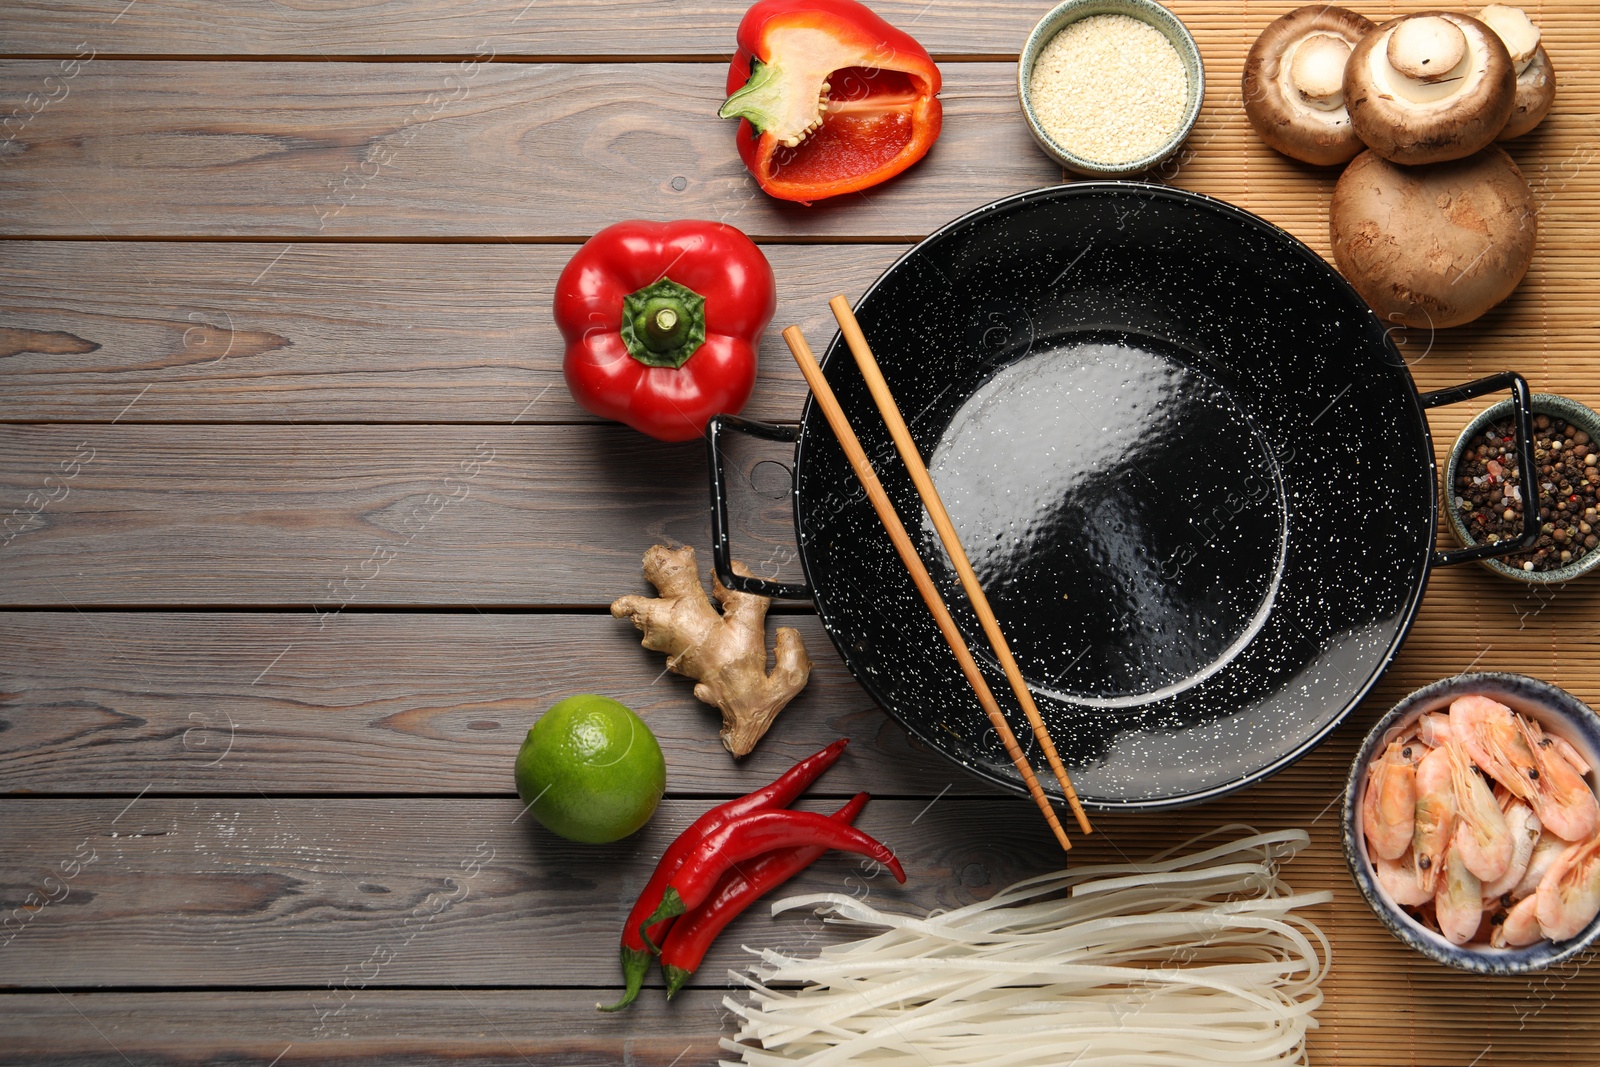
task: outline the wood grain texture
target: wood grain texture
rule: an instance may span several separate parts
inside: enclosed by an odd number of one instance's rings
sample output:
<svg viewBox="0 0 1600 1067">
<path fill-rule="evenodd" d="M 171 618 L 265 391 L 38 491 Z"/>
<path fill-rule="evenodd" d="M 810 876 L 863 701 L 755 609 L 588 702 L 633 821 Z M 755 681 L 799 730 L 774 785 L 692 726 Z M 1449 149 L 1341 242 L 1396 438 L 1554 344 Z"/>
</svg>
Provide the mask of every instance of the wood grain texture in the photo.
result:
<svg viewBox="0 0 1600 1067">
<path fill-rule="evenodd" d="M 640 588 L 640 556 L 656 541 L 709 546 L 708 497 L 703 443 L 662 444 L 615 425 L 474 427 L 236 426 L 104 426 L 0 427 L 0 539 L 0 600 L 11 605 L 178 604 L 291 604 L 330 613 L 377 604 L 608 605 L 615 595 Z M 789 446 L 739 441 L 734 459 L 736 555 L 762 574 L 794 573 L 792 512 L 787 499 Z"/>
<path fill-rule="evenodd" d="M 906 736 L 851 679 L 813 616 L 783 615 L 773 622 L 799 628 L 817 665 L 810 682 L 752 756 L 737 764 L 716 745 L 716 714 L 693 699 L 689 681 L 663 672 L 660 656 L 642 649 L 631 625 L 602 615 L 389 615 L 350 610 L 322 624 L 313 614 L 0 613 L 0 787 L 12 793 L 163 793 L 510 794 L 509 770 L 524 731 L 550 703 L 574 692 L 598 691 L 620 699 L 642 713 L 664 746 L 672 794 L 741 793 L 769 780 L 792 762 L 843 735 L 852 739 L 851 754 L 818 785 L 822 795 L 841 796 L 864 788 L 888 796 L 981 796 L 995 793 Z M 1506 670 L 1546 678 L 1591 703 L 1600 703 L 1600 587 L 1583 583 L 1542 591 L 1515 589 L 1478 567 L 1439 572 L 1399 659 L 1334 742 L 1335 760 L 1348 759 L 1364 727 L 1410 690 L 1465 669 Z"/>
<path fill-rule="evenodd" d="M 668 1006 L 650 989 L 625 1013 L 608 1016 L 595 1012 L 593 990 L 456 989 L 443 991 L 367 989 L 349 1001 L 334 1025 L 320 1029 L 329 996 L 290 991 L 0 994 L 0 1017 L 8 1023 L 7 1049 L 25 1063 L 53 1067 L 174 1067 L 226 1063 L 263 1067 L 314 1064 L 390 1067 L 445 1064 L 455 1067 L 566 1067 L 616 1064 L 628 1067 L 709 1067 L 719 1060 L 717 1037 L 735 1031 L 717 990 L 686 989 Z M 1322 1028 L 1311 1033 L 1311 1063 L 1324 1067 L 1526 1067 L 1537 1048 L 1565 1065 L 1586 1062 L 1597 1035 L 1595 981 L 1579 971 L 1521 983 L 1470 981 L 1434 966 L 1370 987 L 1341 956 L 1323 985 L 1329 999 L 1316 1014 Z M 1388 955 L 1358 931 L 1341 929 L 1365 959 L 1383 960 Z M 1457 1012 L 1473 1012 L 1471 1026 L 1444 1025 Z M 1397 1046 L 1392 1035 L 1402 1032 L 1417 1039 L 1417 1048 Z M 1380 1029 L 1363 1023 L 1379 1014 L 1391 1025 Z"/>
<path fill-rule="evenodd" d="M 798 627 L 816 663 L 808 684 L 750 756 L 736 763 L 717 742 L 718 713 L 692 697 L 692 681 L 663 672 L 664 656 L 641 648 L 636 628 L 606 615 L 341 615 L 320 630 L 312 615 L 65 613 L 0 615 L 0 787 L 7 791 L 134 794 L 150 785 L 158 792 L 480 793 L 507 797 L 512 791 L 511 767 L 526 730 L 554 701 L 577 692 L 602 692 L 638 710 L 664 747 L 670 794 L 744 793 L 770 781 L 794 762 L 842 736 L 852 738 L 848 754 L 815 788 L 824 796 L 848 796 L 865 788 L 881 795 L 992 795 L 995 791 L 912 742 L 851 679 L 814 616 L 780 616 L 771 623 Z"/>
<path fill-rule="evenodd" d="M 735 29 L 748 5 L 739 0 L 676 0 L 672 3 L 624 7 L 571 0 L 418 0 L 342 0 L 338 3 L 279 2 L 246 4 L 219 20 L 204 0 L 143 0 L 123 14 L 125 0 L 16 0 L 0 9 L 0 52 L 72 55 L 81 45 L 111 54 L 382 56 L 469 54 L 486 43 L 502 56 L 726 55 L 732 52 Z M 1028 0 L 878 0 L 873 9 L 940 57 L 1015 55 L 1048 5 Z M 1192 0 L 1176 0 L 1170 5 L 1203 45 L 1230 43 L 1242 51 L 1268 21 L 1298 6 L 1293 0 L 1226 5 Z M 1560 71 L 1563 57 L 1583 62 L 1570 46 L 1583 41 L 1562 35 L 1585 11 L 1579 2 L 1538 3 L 1530 10 L 1543 29 L 1566 47 L 1550 50 Z M 1389 2 L 1358 7 L 1378 22 L 1411 8 Z"/>
<path fill-rule="evenodd" d="M 668 843 L 712 802 L 668 799 L 642 831 L 613 845 L 580 845 L 553 836 L 510 799 L 171 799 L 151 796 L 137 799 L 6 798 L 0 805 L 0 915 L 10 915 L 4 985 L 28 989 L 223 987 L 357 987 L 554 985 L 605 990 L 618 983 L 616 941 L 621 922 Z M 873 800 L 856 825 L 894 849 L 910 874 L 904 886 L 847 854 L 830 854 L 787 886 L 789 891 L 837 891 L 868 897 L 881 906 L 954 907 L 986 897 L 1018 878 L 1052 869 L 1062 855 L 1027 799 Z M 1136 859 L 1236 819 L 1267 827 L 1308 825 L 1339 792 L 1330 757 L 1321 754 L 1250 793 L 1158 819 L 1104 817 L 1095 836 L 1074 842 L 1073 864 Z M 1339 848 L 1337 808 L 1311 828 L 1315 845 L 1296 861 L 1291 884 L 1334 891 L 1338 902 L 1318 914 L 1372 927 L 1371 946 L 1405 973 L 1406 949 L 1379 927 L 1348 877 Z M 775 917 L 758 906 L 726 931 L 697 975 L 699 986 L 722 986 L 726 968 L 744 963 L 741 943 L 795 949 L 847 939 L 804 913 Z"/>
<path fill-rule="evenodd" d="M 574 846 L 514 823 L 516 802 L 420 801 L 400 807 L 375 802 L 235 801 L 225 805 L 149 798 L 120 813 L 124 802 L 6 800 L 3 827 L 7 896 L 41 890 L 49 871 L 78 849 L 95 860 L 51 889 L 60 899 L 35 910 L 6 947 L 8 984 L 44 993 L 0 998 L 26 1048 L 103 1054 L 83 1024 L 61 1025 L 66 1012 L 79 1012 L 160 1056 L 198 1055 L 219 1041 L 264 1063 L 303 1037 L 302 1060 L 451 1049 L 470 1058 L 516 1048 L 534 1063 L 627 1062 L 628 1042 L 644 1042 L 644 1062 L 655 1063 L 663 1035 L 702 1051 L 723 1023 L 709 1001 L 743 959 L 740 943 L 810 952 L 842 936 L 802 913 L 773 918 L 758 906 L 727 930 L 696 977 L 703 994 L 681 1004 L 687 1018 L 661 1014 L 659 984 L 645 990 L 636 1014 L 591 1020 L 592 1004 L 616 987 L 613 929 L 665 841 L 699 806 L 671 801 L 637 840 L 599 848 Z M 1366 910 L 1342 863 L 1332 816 L 1316 815 L 1335 796 L 1317 757 L 1260 790 L 1161 820 L 1103 820 L 1100 834 L 1075 848 L 1074 863 L 1136 858 L 1232 818 L 1265 827 L 1310 823 L 1314 843 L 1283 872 L 1296 889 L 1332 889 L 1335 901 L 1310 912 L 1337 945 L 1312 1061 L 1361 1067 L 1387 1062 L 1461 1066 L 1490 1047 L 1500 1063 L 1523 1064 L 1532 1049 L 1568 1048 L 1577 1063 L 1599 1029 L 1600 974 L 1585 961 L 1535 979 L 1469 979 L 1422 959 L 1393 939 Z M 923 802 L 873 802 L 861 825 L 893 844 L 916 875 L 905 888 L 865 877 L 848 857 L 828 856 L 790 887 L 850 893 L 896 909 L 947 907 L 987 897 L 1010 880 L 1055 863 L 1047 834 L 996 801 L 949 801 L 919 823 Z M 215 1005 L 220 1016 L 161 1037 L 155 1027 L 183 1007 Z M 172 987 L 243 982 L 254 991 L 184 995 Z M 162 987 L 162 992 L 64 996 L 59 989 Z M 545 984 L 556 975 L 569 989 L 520 991 L 503 987 Z M 526 1006 L 519 1020 L 502 1014 L 512 994 Z M 426 983 L 442 986 L 437 992 L 400 993 L 395 987 Z M 406 1005 L 417 1012 L 408 1024 L 393 1018 Z M 1414 1035 L 1415 1046 L 1396 1046 L 1397 1034 Z M 307 988 L 274 993 L 271 987 L 288 983 Z M 141 1022 L 127 1013 L 150 1004 Z"/>
<path fill-rule="evenodd" d="M 379 421 L 540 423 L 596 420 L 571 399 L 562 376 L 563 342 L 550 317 L 555 283 L 575 248 L 564 245 L 404 245 L 21 242 L 0 254 L 0 420 L 191 421 Z M 835 330 L 825 302 L 840 291 L 855 297 L 906 249 L 904 245 L 767 245 L 779 292 L 778 314 L 763 341 L 759 385 L 744 414 L 761 419 L 794 420 L 805 398 L 805 387 L 777 332 L 795 321 L 820 343 Z"/>
<path fill-rule="evenodd" d="M 348 1064 L 363 1067 L 515 1067 L 573 1067 L 621 1063 L 633 1067 L 705 1067 L 718 1059 L 717 1041 L 725 1014 L 719 990 L 685 990 L 669 1006 L 655 991 L 637 1001 L 625 1014 L 596 1013 L 594 990 L 455 990 L 441 991 L 365 990 L 343 1003 L 313 992 L 73 994 L 0 994 L 0 1016 L 7 1028 L 7 1054 L 36 1067 L 126 1067 L 130 1061 L 143 1067 L 233 1064 L 254 1067 Z"/>
<path fill-rule="evenodd" d="M 561 376 L 562 341 L 549 315 L 555 283 L 573 248 L 563 245 L 411 245 L 38 242 L 9 244 L 0 262 L 0 421 L 496 422 L 522 425 L 598 421 L 573 402 Z M 1592 403 L 1600 401 L 1600 373 L 1592 357 L 1600 324 L 1585 302 L 1592 288 L 1589 237 L 1578 224 L 1547 224 L 1537 260 L 1512 298 L 1471 326 L 1448 331 L 1398 330 L 1394 335 L 1422 388 L 1436 388 L 1502 367 L 1523 370 L 1537 390 L 1560 391 Z M 762 370 L 747 416 L 793 421 L 805 400 L 805 387 L 777 335 L 782 326 L 798 322 L 820 352 L 835 331 L 825 300 L 842 292 L 854 299 L 907 249 L 902 245 L 807 245 L 766 245 L 779 286 L 778 312 L 762 343 Z M 1326 256 L 1326 232 L 1300 234 Z M 1466 422 L 1436 411 L 1442 431 Z"/>
<path fill-rule="evenodd" d="M 0 604 L 12 606 L 291 605 L 327 613 L 379 605 L 600 606 L 639 585 L 639 557 L 652 542 L 699 545 L 708 568 L 709 522 L 703 449 L 698 441 L 666 446 L 618 426 L 145 426 L 0 426 Z M 730 446 L 735 555 L 769 578 L 796 576 L 787 446 L 737 439 Z M 1510 366 L 1526 372 L 1538 390 L 1557 380 L 1566 394 L 1595 404 L 1600 385 L 1594 369 L 1566 356 L 1531 364 L 1496 346 L 1482 353 L 1469 345 L 1464 356 L 1419 356 L 1414 368 L 1424 388 L 1453 384 Z M 1441 459 L 1470 415 L 1493 401 L 1488 399 L 1431 411 L 1435 448 Z M 1493 596 L 1508 593 L 1479 571 L 1460 570 L 1458 579 Z"/>
<path fill-rule="evenodd" d="M 716 117 L 726 70 L 714 64 L 631 64 L 622 78 L 607 64 L 441 64 L 104 62 L 89 63 L 0 150 L 0 234 L 112 236 L 260 235 L 328 238 L 353 236 L 584 237 L 623 217 L 708 218 L 733 224 L 749 234 L 813 239 L 917 236 L 998 196 L 1060 181 L 1061 169 L 1038 150 L 1018 116 L 1013 67 L 1003 64 L 963 64 L 950 69 L 945 85 L 946 132 L 925 160 L 892 183 L 808 207 L 774 200 L 759 191 L 736 154 L 733 124 Z M 0 67 L 0 99 L 24 98 L 56 73 L 56 63 L 17 60 Z"/>
<path fill-rule="evenodd" d="M 483 239 L 586 236 L 621 215 L 721 218 L 756 236 L 808 239 L 921 236 L 970 208 L 1007 194 L 1061 180 L 1061 172 L 1034 146 L 1018 111 L 1011 63 L 946 64 L 944 133 L 928 159 L 891 184 L 807 208 L 773 202 L 756 189 L 736 157 L 729 127 L 713 115 L 724 81 L 720 64 L 630 64 L 624 79 L 609 64 L 471 64 L 471 58 L 453 64 L 93 62 L 66 81 L 42 90 L 58 63 L 16 60 L 0 68 L 0 99 L 58 97 L 29 118 L 2 152 L 10 175 L 0 190 L 0 232 L 19 235 L 368 237 L 461 236 Z M 1296 164 L 1262 146 L 1244 117 L 1237 83 L 1246 47 L 1267 16 L 1196 12 L 1191 19 L 1209 71 L 1205 107 L 1186 148 L 1150 177 L 1233 201 L 1267 216 L 1317 247 L 1325 240 L 1327 199 L 1337 172 Z M 1540 129 L 1511 145 L 1544 204 L 1547 234 L 1590 227 L 1600 196 L 1594 162 L 1600 142 L 1600 68 L 1583 7 L 1574 3 L 1538 13 L 1557 69 L 1559 104 Z"/>
</svg>

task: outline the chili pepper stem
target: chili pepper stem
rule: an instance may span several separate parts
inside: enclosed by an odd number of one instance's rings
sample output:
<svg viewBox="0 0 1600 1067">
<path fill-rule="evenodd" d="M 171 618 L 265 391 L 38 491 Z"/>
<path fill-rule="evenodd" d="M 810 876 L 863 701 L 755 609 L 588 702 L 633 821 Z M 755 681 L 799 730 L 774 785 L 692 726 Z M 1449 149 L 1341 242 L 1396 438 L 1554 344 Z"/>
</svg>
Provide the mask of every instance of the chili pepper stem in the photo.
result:
<svg viewBox="0 0 1600 1067">
<path fill-rule="evenodd" d="M 623 947 L 621 951 L 621 961 L 625 979 L 625 991 L 623 996 L 617 1003 L 607 1006 L 597 1005 L 598 1010 L 605 1012 L 615 1012 L 627 1007 L 636 999 L 642 987 L 643 980 L 647 972 L 651 956 L 650 952 Z"/>
<path fill-rule="evenodd" d="M 672 999 L 692 975 L 692 971 L 666 964 L 663 968 L 666 979 L 666 995 L 668 1000 Z"/>
<path fill-rule="evenodd" d="M 650 917 L 641 923 L 639 929 L 640 935 L 651 953 L 659 955 L 662 948 L 649 937 L 649 928 L 656 923 L 666 919 L 683 915 L 687 910 L 677 889 L 669 885 L 665 890 L 660 904 Z"/>
</svg>

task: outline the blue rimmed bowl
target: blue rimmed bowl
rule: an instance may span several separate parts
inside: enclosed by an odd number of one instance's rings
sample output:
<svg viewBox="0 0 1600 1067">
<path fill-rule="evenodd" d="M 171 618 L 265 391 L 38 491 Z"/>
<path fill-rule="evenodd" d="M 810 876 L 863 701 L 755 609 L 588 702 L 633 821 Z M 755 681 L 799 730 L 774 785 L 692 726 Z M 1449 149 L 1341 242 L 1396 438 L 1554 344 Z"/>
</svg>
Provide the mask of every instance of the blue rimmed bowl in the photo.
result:
<svg viewBox="0 0 1600 1067">
<path fill-rule="evenodd" d="M 1395 904 L 1379 886 L 1358 820 L 1367 780 L 1366 769 L 1374 758 L 1426 713 L 1445 710 L 1458 697 L 1477 693 L 1503 703 L 1571 743 L 1592 767 L 1600 767 L 1600 716 L 1573 695 L 1546 682 L 1519 674 L 1483 672 L 1452 676 L 1415 691 L 1392 708 L 1368 733 L 1351 767 L 1344 795 L 1342 838 L 1345 857 L 1355 883 L 1380 921 L 1401 941 L 1431 959 L 1451 967 L 1480 974 L 1504 976 L 1537 972 L 1584 952 L 1600 938 L 1600 915 L 1576 937 L 1558 943 L 1544 940 L 1528 947 L 1499 949 L 1475 944 L 1459 947 L 1420 923 Z M 1595 773 L 1586 776 L 1592 789 L 1595 785 Z"/>
</svg>

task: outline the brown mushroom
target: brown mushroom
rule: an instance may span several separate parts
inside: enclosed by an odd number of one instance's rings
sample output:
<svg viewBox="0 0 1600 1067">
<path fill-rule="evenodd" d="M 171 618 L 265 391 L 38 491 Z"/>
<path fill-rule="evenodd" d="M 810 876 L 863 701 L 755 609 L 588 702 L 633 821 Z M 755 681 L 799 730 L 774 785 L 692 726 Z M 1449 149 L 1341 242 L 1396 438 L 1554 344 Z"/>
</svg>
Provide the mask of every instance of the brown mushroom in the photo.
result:
<svg viewBox="0 0 1600 1067">
<path fill-rule="evenodd" d="M 1536 210 L 1531 189 L 1505 150 L 1492 145 L 1465 159 L 1411 167 L 1395 165 L 1371 150 L 1360 155 L 1347 168 L 1335 186 L 1330 209 L 1330 234 L 1335 265 L 1385 322 L 1414 327 L 1449 327 L 1472 321 L 1509 296 L 1530 266 L 1536 235 Z"/>
<path fill-rule="evenodd" d="M 1358 43 L 1346 67 L 1344 94 L 1354 131 L 1366 145 L 1390 161 L 1410 165 L 1464 158 L 1490 143 L 1505 126 L 1513 107 L 1516 77 L 1508 50 L 1494 31 L 1469 15 L 1431 10 L 1384 23 Z"/>
<path fill-rule="evenodd" d="M 1320 165 L 1335 165 L 1352 159 L 1363 147 L 1351 127 L 1344 103 L 1344 68 L 1355 44 L 1375 27 L 1372 22 L 1355 12 L 1332 6 L 1306 6 L 1290 12 L 1267 26 L 1250 49 L 1243 71 L 1242 90 L 1246 115 L 1262 140 L 1277 151 L 1304 162 Z"/>
<path fill-rule="evenodd" d="M 1507 48 L 1516 76 L 1515 101 L 1510 119 L 1496 138 L 1502 141 L 1518 137 L 1536 127 L 1549 112 L 1554 100 L 1555 86 L 1553 71 L 1548 55 L 1540 42 L 1540 32 L 1522 10 L 1499 4 L 1491 4 L 1478 13 L 1479 20 L 1496 32 Z"/>
</svg>

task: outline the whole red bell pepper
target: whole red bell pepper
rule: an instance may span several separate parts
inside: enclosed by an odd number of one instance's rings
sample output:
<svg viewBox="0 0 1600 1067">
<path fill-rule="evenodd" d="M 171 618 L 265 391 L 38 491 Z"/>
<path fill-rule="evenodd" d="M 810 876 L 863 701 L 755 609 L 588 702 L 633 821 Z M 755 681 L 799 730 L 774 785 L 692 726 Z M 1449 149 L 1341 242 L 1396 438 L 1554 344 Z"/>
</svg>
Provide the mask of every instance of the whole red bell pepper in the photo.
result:
<svg viewBox="0 0 1600 1067">
<path fill-rule="evenodd" d="M 776 198 L 807 202 L 868 188 L 898 174 L 925 155 L 941 131 L 940 73 L 925 48 L 854 0 L 761 0 L 747 11 L 737 31 L 738 49 L 731 64 L 721 118 L 741 118 L 737 139 L 739 154 L 762 188 Z"/>
<path fill-rule="evenodd" d="M 737 229 L 722 223 L 691 220 L 662 223 L 635 220 L 617 223 L 598 232 L 568 262 L 556 284 L 553 316 L 566 341 L 564 375 L 574 399 L 592 413 L 622 422 L 662 441 L 682 441 L 699 436 L 712 414 L 740 412 L 750 396 L 756 377 L 758 340 L 777 307 L 772 268 L 758 247 Z"/>
</svg>

